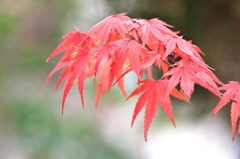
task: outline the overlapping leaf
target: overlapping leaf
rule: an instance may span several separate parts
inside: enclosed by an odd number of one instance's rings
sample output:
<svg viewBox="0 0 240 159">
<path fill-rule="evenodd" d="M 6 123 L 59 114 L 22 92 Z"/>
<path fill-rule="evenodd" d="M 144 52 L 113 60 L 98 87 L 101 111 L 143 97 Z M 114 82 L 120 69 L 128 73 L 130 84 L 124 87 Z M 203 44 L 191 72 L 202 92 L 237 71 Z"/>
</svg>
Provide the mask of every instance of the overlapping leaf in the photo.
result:
<svg viewBox="0 0 240 159">
<path fill-rule="evenodd" d="M 57 46 L 57 47 L 47 59 L 47 61 L 52 58 L 52 57 L 65 51 L 62 58 L 60 60 L 54 69 L 51 71 L 46 80 L 47 83 L 53 74 L 62 68 L 72 62 L 70 62 L 78 57 L 78 54 L 76 50 L 77 47 L 84 48 L 89 51 L 90 51 L 90 49 L 95 47 L 95 46 L 91 38 L 85 33 L 80 33 L 77 27 L 76 27 L 74 28 L 75 32 L 73 32 L 69 33 L 62 37 L 66 38 L 62 43 Z M 73 66 L 68 65 L 68 70 L 72 67 L 71 69 L 74 69 Z M 65 72 L 69 72 L 67 71 L 65 71 Z"/>
<path fill-rule="evenodd" d="M 229 82 L 229 83 L 221 87 L 220 86 L 220 90 L 226 90 L 226 91 L 222 97 L 221 97 L 219 102 L 213 111 L 213 116 L 215 116 L 218 111 L 227 104 L 227 103 L 232 102 L 231 107 L 231 114 L 232 132 L 232 139 L 234 139 L 236 129 L 236 125 L 239 118 L 240 120 L 240 82 L 232 81 Z M 238 132 L 239 134 L 240 132 L 240 127 L 239 125 Z"/>
<path fill-rule="evenodd" d="M 168 115 L 174 126 L 176 125 L 173 116 L 171 100 L 170 99 L 168 95 L 166 99 L 164 99 L 164 98 L 166 94 L 166 90 L 168 82 L 167 80 L 158 80 L 158 81 L 151 79 L 147 79 L 139 82 L 140 86 L 131 93 L 128 98 L 138 94 L 143 93 L 138 99 L 134 112 L 134 113 L 131 126 L 134 122 L 137 116 L 144 106 L 145 106 L 145 112 L 144 131 L 144 137 L 146 141 L 147 139 L 147 135 L 150 125 L 156 114 L 156 112 L 158 108 L 158 103 L 162 107 L 166 114 Z"/>
<path fill-rule="evenodd" d="M 184 53 L 188 55 L 193 58 L 197 59 L 201 59 L 201 57 L 197 51 L 201 51 L 199 50 L 194 46 L 190 43 L 183 39 L 179 36 L 175 36 L 167 35 L 166 38 L 167 39 L 166 52 L 164 56 L 163 57 L 164 60 L 168 55 L 174 51 L 176 47 L 178 48 Z"/>
<path fill-rule="evenodd" d="M 113 15 L 106 18 L 97 24 L 88 32 L 90 36 L 91 35 L 94 34 L 94 36 L 93 36 L 96 41 L 95 41 L 96 43 L 100 42 L 100 46 L 104 46 L 103 45 L 109 37 L 111 33 L 115 30 L 123 37 L 124 37 L 124 28 L 125 28 L 123 24 L 124 21 L 128 21 L 132 20 L 128 17 L 124 15 L 127 13 L 120 13 L 122 14 Z M 117 36 L 116 34 L 115 36 Z"/>
<path fill-rule="evenodd" d="M 71 62 L 71 64 L 65 68 L 65 69 L 60 77 L 60 81 L 57 83 L 60 83 L 68 74 L 68 77 L 64 83 L 64 88 L 63 86 L 64 91 L 62 105 L 62 111 L 64 111 L 64 106 L 66 98 L 76 78 L 78 87 L 82 102 L 82 106 L 84 106 L 83 89 L 84 91 L 84 82 L 87 77 L 92 76 L 93 70 L 93 64 L 94 55 L 85 51 L 86 50 L 78 49 L 78 54 L 79 54 L 77 59 Z M 70 66 L 73 65 L 72 69 L 70 70 L 69 71 L 68 67 L 72 67 Z"/>
<path fill-rule="evenodd" d="M 116 73 L 114 74 L 118 74 L 118 72 L 121 72 L 124 63 L 127 57 L 129 58 L 131 65 L 132 68 L 139 77 L 140 75 L 140 58 L 141 58 L 143 54 L 142 51 L 143 47 L 140 44 L 133 40 L 129 39 L 120 39 L 122 40 L 118 40 L 115 44 L 118 46 L 114 57 L 115 61 L 115 66 L 114 64 L 113 71 Z"/>
<path fill-rule="evenodd" d="M 66 78 L 66 79 L 63 86 L 63 88 L 62 112 L 64 112 L 64 106 L 66 98 L 75 80 L 77 79 L 77 81 L 78 87 L 82 102 L 83 107 L 84 105 L 83 91 L 84 89 L 84 82 L 86 78 L 93 75 L 94 67 L 94 61 L 95 55 L 89 52 L 94 45 L 91 38 L 85 33 L 80 33 L 77 28 L 75 28 L 75 32 L 69 33 L 63 37 L 67 39 L 61 43 L 53 52 L 49 57 L 48 59 L 49 59 L 58 54 L 64 51 L 66 51 L 61 59 L 54 69 L 51 72 L 47 78 L 46 83 L 54 73 L 62 68 L 64 68 L 59 78 L 56 88 L 58 88 L 58 87 L 62 81 Z"/>
<path fill-rule="evenodd" d="M 73 52 L 74 52 L 75 48 L 73 47 L 79 46 L 83 44 L 83 42 L 85 42 L 88 37 L 89 39 L 89 36 L 85 33 L 80 33 L 78 28 L 76 27 L 74 27 L 74 32 L 71 32 L 63 36 L 64 40 L 65 39 L 62 43 L 57 46 L 57 47 L 47 59 L 47 61 L 51 59 L 54 56 L 65 51 L 66 49 L 67 51 L 64 56 L 66 57 L 67 56 Z M 88 45 L 87 47 L 89 47 Z"/>
<path fill-rule="evenodd" d="M 204 71 L 204 70 L 199 69 L 198 67 L 184 66 L 180 63 L 177 68 L 173 68 L 167 73 L 164 75 L 171 75 L 171 79 L 170 77 L 169 82 L 167 93 L 168 95 L 172 90 L 174 88 L 179 84 L 180 84 L 181 90 L 190 98 L 194 90 L 194 84 L 196 83 L 212 92 L 217 95 L 220 96 L 220 91 L 219 93 L 218 87 L 215 83 Z"/>
<path fill-rule="evenodd" d="M 153 43 L 151 42 L 155 42 L 151 39 L 155 39 L 151 36 L 153 36 L 165 44 L 166 44 L 166 39 L 165 35 L 171 34 L 169 35 L 174 35 L 176 34 L 165 26 L 171 27 L 173 27 L 172 26 L 156 18 L 149 20 L 142 19 L 138 20 L 134 20 L 141 25 L 141 28 L 140 35 L 142 39 L 143 43 L 143 45 Z"/>
</svg>

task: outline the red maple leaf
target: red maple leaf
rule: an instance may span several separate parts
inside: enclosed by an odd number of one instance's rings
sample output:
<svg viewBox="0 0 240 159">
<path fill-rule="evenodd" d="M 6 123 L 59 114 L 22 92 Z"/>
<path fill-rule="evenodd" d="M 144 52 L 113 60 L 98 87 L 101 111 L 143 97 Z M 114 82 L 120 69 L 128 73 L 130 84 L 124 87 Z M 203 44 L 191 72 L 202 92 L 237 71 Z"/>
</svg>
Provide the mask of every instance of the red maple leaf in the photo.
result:
<svg viewBox="0 0 240 159">
<path fill-rule="evenodd" d="M 217 105 L 213 111 L 212 117 L 213 116 L 215 116 L 218 111 L 224 106 L 228 103 L 231 102 L 232 102 L 231 107 L 231 114 L 232 132 L 232 139 L 234 140 L 235 133 L 236 129 L 236 125 L 238 120 L 240 117 L 240 82 L 232 81 L 230 81 L 229 84 L 223 85 L 225 86 L 220 87 L 220 90 L 226 90 L 226 91 L 220 99 L 219 103 Z M 240 132 L 240 127 L 239 125 L 238 132 L 239 134 Z"/>
<path fill-rule="evenodd" d="M 188 55 L 193 58 L 200 59 L 201 59 L 201 58 L 198 52 L 196 51 L 202 51 L 195 48 L 197 47 L 193 45 L 187 41 L 183 39 L 182 40 L 182 36 L 177 36 L 167 35 L 166 38 L 167 39 L 166 52 L 164 56 L 163 57 L 164 60 L 168 55 L 174 51 L 176 47 L 178 48 L 184 53 Z"/>
<path fill-rule="evenodd" d="M 153 19 L 149 20 L 142 19 L 134 21 L 141 25 L 141 27 L 138 28 L 139 32 L 139 34 L 143 42 L 143 45 L 148 44 L 150 44 L 158 39 L 159 40 L 163 43 L 166 44 L 166 39 L 165 35 L 171 34 L 169 35 L 174 35 L 176 34 L 165 26 L 171 27 L 173 27 L 172 26 L 156 18 Z"/>
<path fill-rule="evenodd" d="M 146 79 L 139 82 L 137 83 L 139 84 L 143 84 L 137 88 L 129 95 L 128 99 L 131 97 L 141 93 L 143 93 L 138 99 L 134 112 L 131 125 L 133 125 L 135 120 L 137 116 L 144 106 L 145 106 L 146 111 L 145 112 L 144 131 L 144 137 L 146 141 L 147 139 L 147 133 L 151 123 L 155 116 L 158 108 L 158 104 L 160 104 L 160 105 L 169 117 L 175 127 L 176 125 L 173 117 L 172 106 L 171 101 L 169 95 L 165 100 L 164 98 L 166 94 L 166 92 L 168 81 L 166 80 L 158 80 L 158 81 L 151 79 Z"/>
<path fill-rule="evenodd" d="M 103 45 L 107 40 L 109 38 L 110 34 L 116 30 L 118 34 L 124 37 L 124 34 L 125 28 L 123 24 L 124 21 L 128 21 L 132 20 L 128 17 L 124 15 L 127 13 L 120 13 L 122 14 L 113 15 L 106 18 L 97 24 L 88 32 L 90 36 L 91 35 L 94 34 L 94 38 L 95 42 L 96 43 L 100 42 L 100 46 L 104 46 Z M 114 36 L 118 36 L 117 34 Z"/>
<path fill-rule="evenodd" d="M 59 84 L 67 77 L 66 81 L 64 82 L 63 89 L 65 91 L 63 91 L 62 110 L 62 114 L 64 111 L 64 104 L 67 96 L 76 78 L 77 80 L 77 81 L 79 92 L 81 96 L 82 104 L 84 107 L 84 100 L 83 96 L 84 82 L 86 78 L 93 75 L 93 69 L 94 63 L 93 65 L 94 54 L 91 53 L 84 50 L 80 48 L 75 48 L 75 52 L 72 53 L 71 57 L 68 61 L 66 60 L 60 60 L 59 64 L 57 65 L 49 75 L 47 79 L 48 80 L 54 72 L 55 72 L 66 65 L 66 66 L 60 76 L 57 84 L 56 88 L 58 88 Z"/>
<path fill-rule="evenodd" d="M 62 77 L 62 79 L 60 75 L 60 80 L 58 83 L 60 83 L 63 78 L 67 75 L 68 75 L 68 77 L 64 83 L 64 88 L 63 86 L 64 91 L 62 103 L 62 112 L 64 112 L 64 104 L 67 96 L 76 78 L 77 78 L 77 83 L 78 87 L 82 102 L 82 106 L 84 106 L 84 100 L 83 96 L 84 84 L 85 79 L 93 74 L 93 64 L 94 54 L 87 52 L 86 51 L 81 49 L 77 49 L 77 53 L 79 54 L 77 59 L 73 61 L 74 62 L 64 69 L 68 71 L 64 72 L 66 71 L 63 71 L 64 77 Z M 70 66 L 73 65 L 73 69 L 69 70 L 68 67 Z"/>
<path fill-rule="evenodd" d="M 115 62 L 114 69 L 113 67 L 115 74 L 122 71 L 123 65 L 127 57 L 129 58 L 131 65 L 131 67 L 138 76 L 140 76 L 140 59 L 143 55 L 142 49 L 144 49 L 140 44 L 133 40 L 129 39 L 120 39 L 122 40 L 118 40 L 115 44 L 119 47 L 117 47 L 117 50 L 114 56 Z"/>
<path fill-rule="evenodd" d="M 96 54 L 97 62 L 96 60 L 95 69 L 95 74 L 97 74 L 101 72 L 103 66 L 109 58 L 114 56 L 117 46 L 116 44 L 112 43 L 107 45 L 106 45 L 99 50 L 95 52 Z"/>
<path fill-rule="evenodd" d="M 80 33 L 78 28 L 76 27 L 74 27 L 74 32 L 71 32 L 63 36 L 64 39 L 65 37 L 65 39 L 62 43 L 57 46 L 57 47 L 47 59 L 47 61 L 51 59 L 54 56 L 65 51 L 66 50 L 67 50 L 65 54 L 65 56 L 69 56 L 71 53 L 75 51 L 75 49 L 74 47 L 82 45 L 82 43 L 86 41 L 87 37 L 88 38 L 90 37 L 85 33 Z M 87 47 L 89 47 L 88 45 Z"/>
<path fill-rule="evenodd" d="M 97 81 L 98 81 L 97 88 L 97 92 L 95 102 L 95 106 L 98 107 L 98 104 L 101 96 L 104 91 L 108 88 L 109 84 L 109 78 L 111 69 L 110 65 L 111 66 L 113 60 L 112 59 L 112 58 L 108 60 L 104 63 L 102 69 L 103 67 L 103 70 Z"/>
<path fill-rule="evenodd" d="M 169 83 L 167 91 L 167 95 L 171 92 L 173 88 L 175 88 L 180 82 L 180 87 L 183 92 L 184 93 L 190 98 L 194 90 L 194 83 L 196 83 L 212 92 L 213 93 L 219 96 L 220 96 L 220 93 L 218 87 L 212 79 L 202 70 L 197 67 L 194 67 L 182 65 L 182 63 L 178 63 L 181 65 L 176 66 L 178 67 L 173 68 L 168 72 L 164 75 L 172 75 L 170 79 L 169 78 Z"/>
<path fill-rule="evenodd" d="M 76 48 L 79 47 L 83 48 L 86 50 L 90 51 L 92 47 L 93 48 L 96 48 L 96 46 L 93 42 L 90 36 L 89 36 L 85 33 L 80 33 L 77 27 L 74 27 L 75 32 L 71 32 L 62 37 L 65 38 L 66 38 L 62 43 L 57 46 L 57 47 L 47 59 L 47 61 L 52 58 L 52 57 L 65 51 L 65 52 L 63 55 L 63 56 L 53 70 L 51 71 L 46 80 L 47 83 L 53 74 L 62 68 L 70 63 L 70 62 L 78 57 L 78 55 L 76 51 Z M 71 66 L 69 64 L 68 69 L 69 71 L 70 69 L 70 67 L 73 68 L 72 64 Z M 64 75 L 66 72 L 66 75 L 68 71 L 65 68 L 65 73 L 61 74 Z"/>
<path fill-rule="evenodd" d="M 214 69 L 208 66 L 203 60 L 196 59 L 189 57 L 191 58 L 182 59 L 181 62 L 183 65 L 188 66 L 196 67 L 200 69 L 208 75 L 212 80 L 221 85 L 223 85 L 223 83 L 216 77 L 217 76 L 213 74 L 211 70 L 215 70 Z"/>
</svg>

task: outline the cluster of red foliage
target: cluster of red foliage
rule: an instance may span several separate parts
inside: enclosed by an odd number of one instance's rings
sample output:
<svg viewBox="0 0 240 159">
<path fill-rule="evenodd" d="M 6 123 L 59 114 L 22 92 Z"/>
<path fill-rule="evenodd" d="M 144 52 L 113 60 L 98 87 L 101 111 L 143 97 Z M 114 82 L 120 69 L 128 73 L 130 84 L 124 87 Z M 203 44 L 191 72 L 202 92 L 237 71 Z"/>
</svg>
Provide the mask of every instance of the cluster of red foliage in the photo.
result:
<svg viewBox="0 0 240 159">
<path fill-rule="evenodd" d="M 213 116 L 224 106 L 229 102 L 232 102 L 231 108 L 232 138 L 234 139 L 237 122 L 240 117 L 240 82 L 231 81 L 229 84 L 223 84 L 212 72 L 213 69 L 208 66 L 200 56 L 203 52 L 195 45 L 179 36 L 179 32 L 174 32 L 168 28 L 173 27 L 156 18 L 151 20 L 141 19 L 131 19 L 123 13 L 114 15 L 108 17 L 97 24 L 89 32 L 80 32 L 76 26 L 73 31 L 63 36 L 64 40 L 52 53 L 47 60 L 60 53 L 64 52 L 63 56 L 49 75 L 46 81 L 57 71 L 63 68 L 56 87 L 65 79 L 63 89 L 62 112 L 64 111 L 64 104 L 67 96 L 71 88 L 75 82 L 77 83 L 83 107 L 84 105 L 84 99 L 83 95 L 85 79 L 93 76 L 97 86 L 96 101 L 96 106 L 98 106 L 100 97 L 104 92 L 107 93 L 114 84 L 117 84 L 127 99 L 138 94 L 142 93 L 137 101 L 132 120 L 132 124 L 139 113 L 145 106 L 144 137 L 147 141 L 147 133 L 151 123 L 156 114 L 159 104 L 169 117 L 175 127 L 170 95 L 188 103 L 194 90 L 195 83 L 207 89 L 221 99 L 213 111 Z M 128 97 L 125 90 L 124 83 L 124 76 L 132 71 L 135 72 L 138 78 L 138 86 Z M 163 74 L 162 78 L 155 80 L 153 77 L 152 68 L 155 64 Z M 144 73 L 148 74 L 149 79 L 143 79 Z M 221 94 L 220 90 L 227 90 Z M 237 131 L 240 133 L 240 126 Z"/>
</svg>

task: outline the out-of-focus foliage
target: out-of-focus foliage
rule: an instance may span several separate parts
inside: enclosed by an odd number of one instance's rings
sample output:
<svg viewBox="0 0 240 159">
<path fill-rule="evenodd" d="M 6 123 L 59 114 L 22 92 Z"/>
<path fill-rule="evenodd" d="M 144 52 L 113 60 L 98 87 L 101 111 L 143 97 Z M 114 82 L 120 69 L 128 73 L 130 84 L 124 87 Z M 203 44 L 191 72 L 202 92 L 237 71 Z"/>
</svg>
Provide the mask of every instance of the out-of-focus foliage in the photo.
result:
<svg viewBox="0 0 240 159">
<path fill-rule="evenodd" d="M 0 45 L 2 53 L 1 54 L 1 63 L 10 70 L 15 71 L 17 66 L 18 68 L 22 66 L 30 68 L 37 68 L 46 67 L 45 62 L 46 56 L 48 52 L 51 52 L 52 48 L 52 44 L 58 41 L 54 38 L 61 36 L 60 32 L 61 26 L 62 21 L 66 14 L 70 9 L 74 7 L 75 2 L 73 0 L 69 1 L 58 1 L 54 0 L 38 1 L 28 0 L 18 1 L 10 0 L 8 1 L 0 1 L 0 41 L 1 41 Z"/>
<path fill-rule="evenodd" d="M 60 120 L 62 117 L 54 115 L 51 111 L 47 111 L 46 107 L 42 106 L 47 104 L 43 102 L 38 102 L 38 103 L 26 101 L 22 101 L 18 103 L 13 103 L 7 107 L 7 111 L 8 115 L 7 119 L 8 123 L 12 125 L 10 134 L 7 134 L 8 140 L 1 141 L 9 148 L 8 152 L 1 152 L 4 153 L 10 153 L 12 150 L 16 156 L 20 156 L 26 158 L 33 159 L 31 158 L 38 159 L 46 158 L 57 159 L 64 159 L 68 158 L 77 159 L 81 158 L 86 159 L 93 159 L 97 158 L 102 159 L 113 159 L 111 158 L 122 159 L 130 157 L 125 154 L 102 139 L 98 129 L 97 123 L 92 120 L 89 120 L 86 116 L 82 116 L 82 118 L 73 115 L 70 117 L 64 117 L 68 120 Z M 6 156 L 1 156 L 0 156 L 5 158 Z M 21 151 L 19 152 L 14 152 L 16 151 Z M 11 157 L 9 155 L 6 157 Z"/>
<path fill-rule="evenodd" d="M 4 39 L 2 38 L 7 35 L 7 34 L 11 32 L 13 25 L 16 19 L 12 16 L 11 15 L 6 13 L 7 12 L 3 12 L 1 13 L 0 11 L 0 37 L 3 37 L 0 39 Z"/>
<path fill-rule="evenodd" d="M 56 45 L 61 41 L 62 30 L 67 27 L 66 18 L 69 17 L 79 16 L 70 11 L 81 9 L 81 2 L 74 0 L 37 0 L 23 0 L 19 1 L 11 0 L 0 1 L 0 89 L 0 158 L 4 158 L 8 159 L 12 158 L 41 159 L 64 159 L 68 158 L 75 159 L 94 159 L 98 158 L 109 159 L 113 158 L 120 159 L 129 158 L 129 155 L 123 152 L 121 148 L 114 146 L 103 138 L 102 133 L 98 125 L 98 120 L 94 120 L 87 116 L 82 116 L 80 110 L 78 115 L 61 116 L 60 105 L 56 104 L 50 99 L 54 98 L 53 93 L 49 93 L 47 88 L 51 87 L 54 88 L 51 84 L 45 85 L 44 82 L 50 70 L 58 59 L 52 59 L 54 60 L 46 64 L 46 59 L 53 50 Z"/>
</svg>

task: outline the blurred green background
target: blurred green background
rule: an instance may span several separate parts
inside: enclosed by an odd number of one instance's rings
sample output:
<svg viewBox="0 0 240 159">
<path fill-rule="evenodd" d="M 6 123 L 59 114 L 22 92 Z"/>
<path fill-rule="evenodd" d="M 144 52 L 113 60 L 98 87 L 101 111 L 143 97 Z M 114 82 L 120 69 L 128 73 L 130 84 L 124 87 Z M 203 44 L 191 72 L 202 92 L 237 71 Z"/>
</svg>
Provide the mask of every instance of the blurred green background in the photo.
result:
<svg viewBox="0 0 240 159">
<path fill-rule="evenodd" d="M 175 116 L 178 125 L 177 129 L 173 128 L 164 113 L 160 110 L 150 130 L 148 143 L 144 143 L 142 130 L 143 114 L 139 117 L 134 127 L 130 129 L 130 122 L 136 98 L 126 102 L 119 90 L 114 88 L 107 96 L 102 98 L 99 109 L 94 109 L 95 88 L 91 79 L 87 81 L 85 91 L 86 107 L 82 110 L 80 99 L 75 87 L 68 96 L 65 111 L 65 115 L 61 117 L 61 100 L 62 94 L 61 90 L 54 90 L 58 74 L 53 77 L 48 84 L 44 84 L 48 74 L 58 62 L 59 56 L 46 63 L 46 59 L 58 44 L 62 41 L 61 36 L 72 31 L 74 26 L 80 27 L 80 31 L 87 31 L 95 24 L 107 16 L 114 14 L 125 12 L 132 18 L 158 18 L 174 26 L 175 31 L 180 30 L 185 39 L 191 40 L 201 48 L 206 55 L 204 59 L 210 66 L 216 69 L 215 74 L 225 83 L 231 80 L 240 81 L 240 30 L 240 0 L 146 0 L 54 0 L 0 0 L 0 123 L 0 158 L 10 159 L 117 159 L 135 158 L 140 159 L 175 158 L 175 154 L 179 158 L 198 158 L 194 155 L 204 158 L 237 159 L 240 152 L 240 139 L 238 135 L 233 144 L 231 140 L 231 128 L 229 116 L 229 107 L 223 108 L 215 118 L 211 119 L 211 112 L 219 100 L 207 91 L 197 86 L 193 97 L 191 105 L 177 101 L 173 102 Z M 130 92 L 135 88 L 130 85 L 128 91 Z M 193 142 L 188 142 L 189 138 Z M 166 152 L 170 153 L 163 156 Z"/>
</svg>

